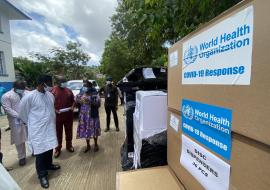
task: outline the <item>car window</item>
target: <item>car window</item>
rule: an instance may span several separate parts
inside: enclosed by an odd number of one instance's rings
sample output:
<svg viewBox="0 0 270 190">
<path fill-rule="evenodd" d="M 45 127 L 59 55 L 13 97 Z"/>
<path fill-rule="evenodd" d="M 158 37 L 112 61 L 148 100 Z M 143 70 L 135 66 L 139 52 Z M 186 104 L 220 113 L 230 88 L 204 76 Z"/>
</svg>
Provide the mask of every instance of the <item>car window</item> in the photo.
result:
<svg viewBox="0 0 270 190">
<path fill-rule="evenodd" d="M 81 82 L 72 82 L 74 83 L 69 83 L 67 87 L 72 90 L 79 90 L 83 87 L 83 83 Z"/>
</svg>

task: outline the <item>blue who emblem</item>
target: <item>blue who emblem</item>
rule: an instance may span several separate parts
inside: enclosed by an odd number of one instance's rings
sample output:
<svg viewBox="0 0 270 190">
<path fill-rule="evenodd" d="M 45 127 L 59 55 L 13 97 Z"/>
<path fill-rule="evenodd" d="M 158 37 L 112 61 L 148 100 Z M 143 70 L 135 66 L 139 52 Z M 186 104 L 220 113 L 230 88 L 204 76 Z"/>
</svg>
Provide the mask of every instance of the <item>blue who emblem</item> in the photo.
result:
<svg viewBox="0 0 270 190">
<path fill-rule="evenodd" d="M 189 48 L 185 50 L 184 55 L 184 61 L 186 65 L 193 63 L 194 63 L 197 58 L 198 50 L 197 46 L 190 46 Z"/>
<path fill-rule="evenodd" d="M 194 109 L 189 105 L 184 105 L 182 108 L 182 113 L 184 117 L 190 120 L 192 120 L 194 116 Z"/>
</svg>

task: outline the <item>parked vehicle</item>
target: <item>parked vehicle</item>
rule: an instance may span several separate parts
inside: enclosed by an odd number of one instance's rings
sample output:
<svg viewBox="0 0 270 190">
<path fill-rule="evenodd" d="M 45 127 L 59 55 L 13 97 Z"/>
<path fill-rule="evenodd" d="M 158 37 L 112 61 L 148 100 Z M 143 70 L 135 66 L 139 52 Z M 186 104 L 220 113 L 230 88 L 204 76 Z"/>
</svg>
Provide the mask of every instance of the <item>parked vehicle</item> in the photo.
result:
<svg viewBox="0 0 270 190">
<path fill-rule="evenodd" d="M 73 93 L 75 97 L 80 93 L 80 91 L 83 86 L 83 80 L 71 80 L 67 82 L 67 88 L 69 88 Z M 93 85 L 96 89 L 98 92 L 100 89 L 100 88 L 95 80 L 89 80 Z M 74 112 L 78 112 L 78 109 L 75 109 Z"/>
<path fill-rule="evenodd" d="M 80 90 L 83 86 L 83 80 L 71 80 L 67 82 L 67 88 L 71 89 L 74 95 L 75 96 L 79 94 Z M 93 88 L 94 86 L 98 92 L 100 88 L 99 87 L 96 81 L 94 80 L 88 80 L 93 84 Z"/>
</svg>

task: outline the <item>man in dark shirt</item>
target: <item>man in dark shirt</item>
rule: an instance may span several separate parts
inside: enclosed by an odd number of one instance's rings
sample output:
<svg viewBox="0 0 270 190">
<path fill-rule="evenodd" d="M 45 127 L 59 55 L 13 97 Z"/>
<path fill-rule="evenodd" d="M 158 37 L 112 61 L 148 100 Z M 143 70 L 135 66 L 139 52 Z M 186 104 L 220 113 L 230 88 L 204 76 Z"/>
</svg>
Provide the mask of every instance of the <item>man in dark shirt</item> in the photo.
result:
<svg viewBox="0 0 270 190">
<path fill-rule="evenodd" d="M 112 78 L 110 77 L 108 77 L 106 81 L 106 85 L 104 88 L 105 106 L 106 115 L 107 119 L 107 127 L 105 131 L 106 132 L 108 132 L 110 129 L 111 111 L 113 114 L 114 120 L 117 133 L 119 130 L 119 125 L 117 113 L 118 103 L 118 92 L 117 87 L 112 84 Z"/>
<path fill-rule="evenodd" d="M 66 149 L 70 152 L 74 152 L 74 149 L 72 145 L 73 119 L 73 112 L 75 104 L 74 96 L 71 90 L 67 88 L 66 87 L 66 80 L 61 76 L 56 76 L 56 83 L 55 81 L 56 86 L 52 89 L 51 93 L 54 95 L 55 99 L 56 122 L 56 128 L 58 143 L 58 147 L 56 148 L 54 156 L 57 158 L 60 156 L 61 152 L 62 144 L 63 131 L 63 127 L 64 125 L 66 140 Z"/>
</svg>

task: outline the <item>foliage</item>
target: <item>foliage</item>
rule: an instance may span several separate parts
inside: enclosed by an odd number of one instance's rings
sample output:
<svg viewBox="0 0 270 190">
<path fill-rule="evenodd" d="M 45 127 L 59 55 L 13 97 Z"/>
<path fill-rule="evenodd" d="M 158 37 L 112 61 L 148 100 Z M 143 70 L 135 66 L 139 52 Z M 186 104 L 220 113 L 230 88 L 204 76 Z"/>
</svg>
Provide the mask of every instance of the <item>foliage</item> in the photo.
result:
<svg viewBox="0 0 270 190">
<path fill-rule="evenodd" d="M 48 67 L 45 65 L 46 64 L 33 62 L 33 61 L 23 57 L 16 57 L 18 58 L 14 58 L 14 63 L 16 74 L 21 80 L 25 80 L 29 86 L 33 87 L 36 86 L 37 77 L 42 73 L 47 73 L 49 72 Z"/>
<path fill-rule="evenodd" d="M 117 76 L 116 79 L 121 78 L 124 74 L 126 69 L 132 68 L 136 66 L 167 65 L 167 47 L 179 40 L 183 37 L 197 28 L 197 27 L 213 18 L 241 0 L 224 0 L 220 1 L 216 0 L 119 0 L 116 12 L 111 18 L 112 26 L 112 34 L 105 44 L 105 49 L 101 63 L 103 72 L 110 75 Z M 122 62 L 123 54 L 128 55 L 124 61 L 128 61 L 128 63 Z M 122 68 L 118 70 L 114 68 Z"/>
<path fill-rule="evenodd" d="M 119 80 L 121 76 L 127 72 L 132 68 L 134 64 L 132 61 L 133 59 L 129 53 L 128 47 L 126 41 L 122 41 L 116 37 L 114 37 L 108 40 L 107 40 L 105 44 L 105 48 L 101 65 L 101 71 L 112 77 L 115 81 Z"/>
<path fill-rule="evenodd" d="M 96 79 L 96 74 L 100 72 L 98 67 L 91 67 L 87 66 L 87 62 L 91 59 L 90 58 L 87 53 L 84 52 L 81 48 L 81 44 L 74 42 L 69 42 L 64 49 L 62 48 L 53 48 L 48 55 L 44 55 L 37 53 L 32 56 L 33 59 L 31 60 L 27 58 L 21 57 L 14 58 L 14 62 L 17 78 L 21 78 L 25 80 L 30 87 L 36 87 L 36 81 L 37 77 L 41 74 L 49 74 L 53 76 L 56 75 L 61 75 L 65 76 L 67 80 L 84 79 L 82 78 L 92 79 Z"/>
<path fill-rule="evenodd" d="M 47 55 L 43 55 L 38 53 L 34 54 L 34 57 L 39 61 L 37 62 L 43 63 L 49 66 L 50 70 L 50 74 L 54 74 L 52 75 L 58 74 L 63 75 L 68 79 L 80 79 L 84 77 L 93 77 L 93 73 L 86 67 L 87 63 L 90 59 L 89 55 L 82 50 L 81 48 L 81 44 L 77 42 L 68 42 L 65 48 L 66 49 L 58 48 L 53 48 L 49 54 Z"/>
</svg>

